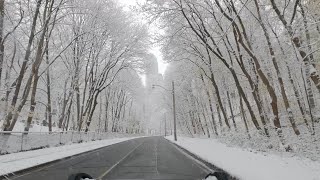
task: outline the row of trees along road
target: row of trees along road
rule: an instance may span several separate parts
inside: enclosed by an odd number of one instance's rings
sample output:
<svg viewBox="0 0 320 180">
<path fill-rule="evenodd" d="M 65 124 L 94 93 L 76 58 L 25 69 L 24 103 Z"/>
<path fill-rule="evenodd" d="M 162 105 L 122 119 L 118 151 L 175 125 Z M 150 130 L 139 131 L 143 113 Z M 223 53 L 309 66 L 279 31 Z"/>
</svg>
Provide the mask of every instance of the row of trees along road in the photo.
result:
<svg viewBox="0 0 320 180">
<path fill-rule="evenodd" d="M 47 122 L 49 131 L 55 126 L 64 130 L 91 130 L 140 133 L 143 129 L 142 114 L 141 90 L 143 87 L 137 72 L 142 66 L 145 55 L 148 51 L 148 32 L 147 27 L 139 22 L 131 12 L 125 11 L 116 1 L 110 0 L 101 1 L 97 0 L 36 0 L 32 1 L 18 0 L 0 0 L 0 77 L 1 99 L 1 128 L 5 131 L 12 131 L 20 120 L 24 120 L 25 124 L 24 131 L 28 131 L 33 121 L 38 120 Z"/>
<path fill-rule="evenodd" d="M 165 60 L 173 62 L 166 74 L 166 79 L 177 81 L 178 95 L 178 112 L 180 127 L 191 135 L 204 133 L 209 137 L 213 134 L 217 136 L 226 132 L 239 131 L 247 132 L 250 138 L 250 130 L 256 130 L 268 137 L 275 133 L 282 145 L 286 145 L 286 139 L 283 133 L 283 128 L 290 127 L 290 132 L 298 136 L 305 131 L 315 136 L 320 116 L 320 89 L 319 64 L 320 60 L 319 47 L 320 27 L 319 20 L 320 2 L 316 0 L 301 0 L 287 1 L 265 0 L 169 0 L 171 1 L 153 0 L 144 5 L 143 10 L 164 29 L 165 33 L 159 35 Z M 286 150 L 290 150 L 290 146 L 286 146 Z"/>
</svg>

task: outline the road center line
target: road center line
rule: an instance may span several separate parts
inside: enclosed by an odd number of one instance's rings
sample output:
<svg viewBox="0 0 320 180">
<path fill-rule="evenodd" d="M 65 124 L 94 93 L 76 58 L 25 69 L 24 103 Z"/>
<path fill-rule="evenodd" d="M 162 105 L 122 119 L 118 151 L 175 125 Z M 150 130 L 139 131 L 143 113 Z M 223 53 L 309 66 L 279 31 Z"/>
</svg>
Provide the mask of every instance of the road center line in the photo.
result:
<svg viewBox="0 0 320 180">
<path fill-rule="evenodd" d="M 157 175 L 159 175 L 158 166 L 158 146 L 159 140 L 157 140 L 155 144 L 155 162 Z"/>
<path fill-rule="evenodd" d="M 111 167 L 105 171 L 102 175 L 101 175 L 95 180 L 100 180 L 109 173 L 118 165 L 132 153 L 144 143 L 145 141 L 142 142 L 142 143 L 137 146 L 128 153 L 121 159 Z"/>
</svg>

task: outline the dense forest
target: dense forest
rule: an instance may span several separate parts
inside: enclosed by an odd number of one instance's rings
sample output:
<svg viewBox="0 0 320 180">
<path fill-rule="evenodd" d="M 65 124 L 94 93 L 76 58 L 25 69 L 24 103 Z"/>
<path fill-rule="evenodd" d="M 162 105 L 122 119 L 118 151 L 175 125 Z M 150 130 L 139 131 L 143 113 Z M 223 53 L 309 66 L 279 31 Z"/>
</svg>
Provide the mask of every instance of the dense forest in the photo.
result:
<svg viewBox="0 0 320 180">
<path fill-rule="evenodd" d="M 0 40 L 1 44 L 0 53 L 0 74 L 1 104 L 0 119 L 2 131 L 13 131 L 16 123 L 20 122 L 24 124 L 24 131 L 28 131 L 32 124 L 44 125 L 48 127 L 48 131 L 52 131 L 53 127 L 63 130 L 71 130 L 86 131 L 91 130 L 119 132 L 142 132 L 141 118 L 142 114 L 142 103 L 141 98 L 143 85 L 138 74 L 143 70 L 145 56 L 149 53 L 148 32 L 147 26 L 139 21 L 133 13 L 125 11 L 119 3 L 111 0 L 103 1 L 94 0 L 90 1 L 82 0 L 38 0 L 34 1 L 24 0 L 0 0 Z"/>
<path fill-rule="evenodd" d="M 320 2 L 316 0 L 234 0 L 230 1 L 222 0 L 174 0 L 168 1 L 154 0 L 144 4 L 143 9 L 149 16 L 152 22 L 158 24 L 163 32 L 159 33 L 156 40 L 161 45 L 164 59 L 170 63 L 165 75 L 167 86 L 171 87 L 171 80 L 176 82 L 178 126 L 183 133 L 190 136 L 198 136 L 217 137 L 232 145 L 237 145 L 260 149 L 275 149 L 287 151 L 306 151 L 311 152 L 315 147 L 314 143 L 319 138 L 320 98 L 320 58 L 319 47 L 320 27 L 319 22 Z"/>
</svg>

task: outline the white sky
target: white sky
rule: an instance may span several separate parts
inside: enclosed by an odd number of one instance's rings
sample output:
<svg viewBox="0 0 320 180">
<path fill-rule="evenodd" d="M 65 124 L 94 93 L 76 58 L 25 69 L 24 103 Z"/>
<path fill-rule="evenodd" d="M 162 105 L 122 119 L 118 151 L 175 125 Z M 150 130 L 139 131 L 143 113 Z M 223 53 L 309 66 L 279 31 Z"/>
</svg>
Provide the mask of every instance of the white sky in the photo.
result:
<svg viewBox="0 0 320 180">
<path fill-rule="evenodd" d="M 158 69 L 160 74 L 164 75 L 166 69 L 168 64 L 163 61 L 162 55 L 159 47 L 155 47 L 151 49 L 150 52 L 156 56 L 158 63 Z M 138 3 L 142 3 L 146 1 L 144 0 L 118 0 L 120 3 L 124 5 L 130 7 L 128 6 L 134 6 Z M 158 30 L 154 29 L 149 30 L 155 32 Z M 125 10 L 129 10 L 129 8 L 128 9 Z M 156 28 L 155 26 L 154 28 Z M 143 79 L 142 81 L 144 81 Z"/>
<path fill-rule="evenodd" d="M 131 6 L 136 5 L 137 1 L 139 3 L 145 2 L 145 0 L 118 0 L 119 2 L 123 4 L 128 6 L 133 5 Z"/>
</svg>

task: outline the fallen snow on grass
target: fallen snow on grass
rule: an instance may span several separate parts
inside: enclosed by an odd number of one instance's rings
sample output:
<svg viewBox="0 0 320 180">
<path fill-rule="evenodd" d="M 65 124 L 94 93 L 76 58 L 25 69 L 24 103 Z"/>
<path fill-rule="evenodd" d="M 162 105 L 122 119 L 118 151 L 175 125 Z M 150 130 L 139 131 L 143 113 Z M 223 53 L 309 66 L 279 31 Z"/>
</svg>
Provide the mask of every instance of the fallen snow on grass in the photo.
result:
<svg viewBox="0 0 320 180">
<path fill-rule="evenodd" d="M 67 145 L 56 147 L 42 149 L 31 151 L 16 153 L 5 155 L 0 156 L 0 176 L 15 172 L 21 170 L 53 161 L 85 152 L 97 149 L 106 146 L 133 139 L 138 137 L 131 137 L 129 138 L 119 138 L 104 140 L 88 142 L 79 144 L 75 144 Z"/>
<path fill-rule="evenodd" d="M 233 147 L 229 147 L 224 144 L 212 139 L 191 138 L 183 137 L 178 137 L 178 141 L 174 142 L 172 137 L 166 137 L 171 141 L 184 148 L 201 158 L 226 171 L 232 175 L 242 180 L 314 180 L 320 180 L 320 162 L 310 160 L 299 157 L 281 157 L 281 156 L 264 153 L 251 151 Z"/>
</svg>

